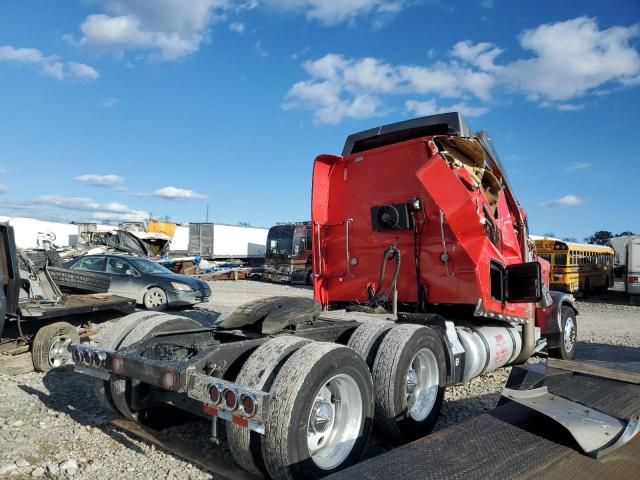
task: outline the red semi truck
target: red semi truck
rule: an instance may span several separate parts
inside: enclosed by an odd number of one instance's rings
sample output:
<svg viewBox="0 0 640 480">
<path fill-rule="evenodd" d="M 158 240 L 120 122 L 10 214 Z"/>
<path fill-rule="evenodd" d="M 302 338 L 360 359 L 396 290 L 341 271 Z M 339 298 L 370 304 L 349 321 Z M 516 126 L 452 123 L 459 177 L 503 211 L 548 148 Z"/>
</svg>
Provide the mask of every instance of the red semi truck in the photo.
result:
<svg viewBox="0 0 640 480">
<path fill-rule="evenodd" d="M 97 348 L 79 344 L 71 348 L 77 371 L 94 376 L 97 396 L 109 410 L 143 423 L 154 412 L 179 408 L 211 420 L 214 439 L 224 427 L 228 445 L 239 466 L 274 479 L 323 477 L 358 462 L 375 423 L 382 439 L 396 445 L 429 433 L 438 417 L 446 386 L 461 383 L 497 368 L 522 363 L 539 350 L 567 359 L 575 352 L 577 310 L 570 295 L 548 291 L 548 263 L 535 257 L 529 237 L 525 212 L 517 201 L 499 159 L 486 133 L 472 133 L 459 113 L 447 113 L 379 127 L 349 136 L 342 155 L 320 155 L 314 162 L 312 202 L 314 299 L 279 297 L 244 304 L 209 328 L 187 318 L 153 312 L 136 313 L 119 321 Z"/>
</svg>

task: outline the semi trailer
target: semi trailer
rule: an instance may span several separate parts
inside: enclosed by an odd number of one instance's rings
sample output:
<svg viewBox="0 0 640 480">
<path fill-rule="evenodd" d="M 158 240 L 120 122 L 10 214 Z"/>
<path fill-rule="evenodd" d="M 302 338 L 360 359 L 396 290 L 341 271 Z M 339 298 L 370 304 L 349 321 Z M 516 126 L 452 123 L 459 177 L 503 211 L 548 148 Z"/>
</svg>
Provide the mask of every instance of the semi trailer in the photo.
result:
<svg viewBox="0 0 640 480">
<path fill-rule="evenodd" d="M 143 424 L 155 418 L 179 418 L 175 409 L 209 419 L 214 442 L 226 441 L 238 465 L 252 473 L 275 479 L 320 478 L 357 463 L 375 426 L 380 438 L 394 445 L 425 436 L 436 423 L 447 386 L 463 383 L 500 367 L 521 364 L 539 351 L 567 360 L 574 357 L 578 314 L 572 295 L 549 291 L 549 263 L 536 257 L 528 232 L 526 213 L 517 200 L 487 132 L 472 133 L 460 114 L 451 112 L 383 126 L 348 136 L 342 155 L 319 155 L 314 162 L 312 186 L 313 283 L 314 298 L 273 297 L 249 302 L 208 326 L 187 318 L 155 312 L 139 312 L 119 320 L 97 347 L 75 343 L 71 348 L 76 371 L 93 376 L 97 399 L 112 412 Z"/>
</svg>

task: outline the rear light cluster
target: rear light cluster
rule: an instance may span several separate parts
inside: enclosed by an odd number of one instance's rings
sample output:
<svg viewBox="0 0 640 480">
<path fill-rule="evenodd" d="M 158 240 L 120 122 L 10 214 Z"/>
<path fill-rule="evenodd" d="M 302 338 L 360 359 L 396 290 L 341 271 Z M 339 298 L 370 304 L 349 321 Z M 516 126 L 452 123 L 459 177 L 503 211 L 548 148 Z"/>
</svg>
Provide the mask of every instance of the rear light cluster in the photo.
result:
<svg viewBox="0 0 640 480">
<path fill-rule="evenodd" d="M 636 276 L 629 276 L 628 279 L 628 283 L 634 284 L 639 283 L 640 283 L 640 277 Z"/>
<path fill-rule="evenodd" d="M 76 365 L 97 368 L 106 368 L 107 359 L 108 357 L 106 352 L 77 345 L 72 347 L 72 356 L 73 360 Z"/>
<path fill-rule="evenodd" d="M 246 417 L 250 418 L 254 416 L 256 412 L 257 404 L 256 398 L 252 394 L 239 392 L 238 390 L 218 384 L 211 384 L 208 389 L 209 402 L 216 407 L 222 408 L 231 412 L 238 411 Z"/>
</svg>

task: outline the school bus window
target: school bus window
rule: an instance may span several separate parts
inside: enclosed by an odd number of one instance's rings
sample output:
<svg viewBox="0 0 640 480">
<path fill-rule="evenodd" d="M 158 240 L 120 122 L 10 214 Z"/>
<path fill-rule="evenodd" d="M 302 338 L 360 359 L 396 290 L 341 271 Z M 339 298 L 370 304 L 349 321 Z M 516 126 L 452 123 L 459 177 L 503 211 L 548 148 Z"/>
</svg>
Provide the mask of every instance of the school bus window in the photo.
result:
<svg viewBox="0 0 640 480">
<path fill-rule="evenodd" d="M 566 265 L 567 259 L 567 255 L 565 254 L 556 254 L 555 257 L 555 265 L 562 265 L 562 266 Z"/>
</svg>

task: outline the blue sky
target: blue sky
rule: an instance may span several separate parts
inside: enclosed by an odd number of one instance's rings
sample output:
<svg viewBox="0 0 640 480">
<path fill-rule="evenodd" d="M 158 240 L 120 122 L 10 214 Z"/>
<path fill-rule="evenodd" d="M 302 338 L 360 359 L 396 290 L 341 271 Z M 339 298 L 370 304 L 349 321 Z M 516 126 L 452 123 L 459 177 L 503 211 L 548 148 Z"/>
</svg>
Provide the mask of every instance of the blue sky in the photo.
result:
<svg viewBox="0 0 640 480">
<path fill-rule="evenodd" d="M 434 0 L 154 0 L 0 1 L 0 215 L 29 216 L 57 220 L 128 220 L 167 215 L 178 221 L 204 221 L 207 203 L 214 222 L 263 224 L 308 218 L 312 159 L 319 153 L 340 153 L 346 135 L 369 127 L 441 111 L 462 110 L 473 129 L 488 129 L 504 162 L 516 193 L 529 213 L 531 231 L 581 239 L 598 229 L 640 231 L 638 208 L 640 189 L 640 5 L 637 0 L 565 2 L 541 1 L 471 0 L 457 3 Z"/>
</svg>

